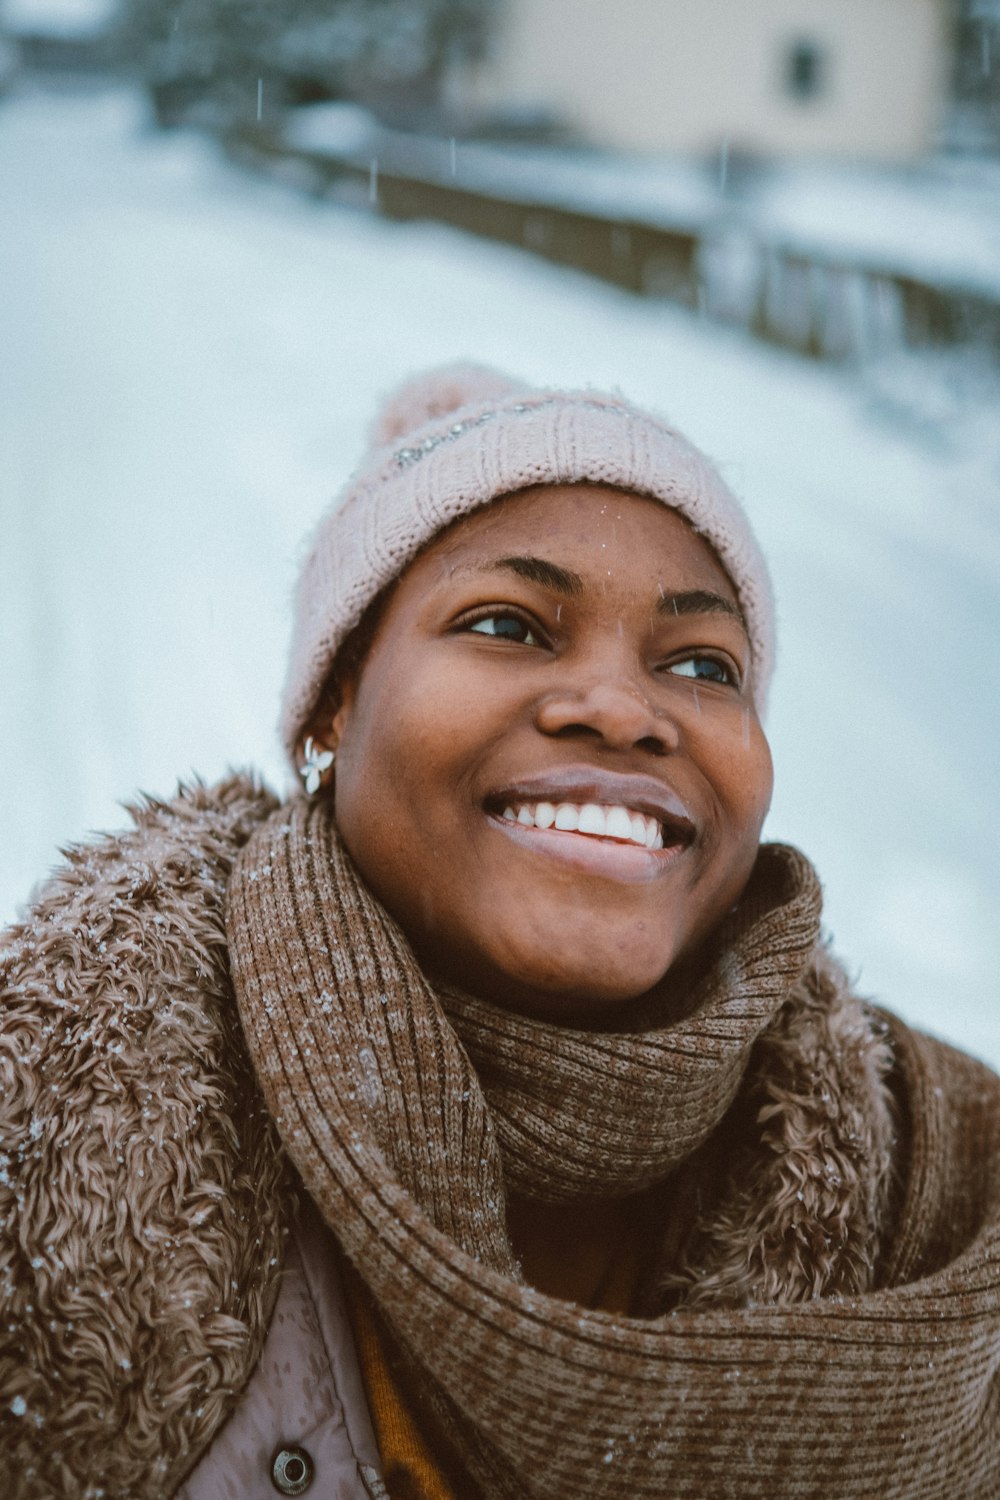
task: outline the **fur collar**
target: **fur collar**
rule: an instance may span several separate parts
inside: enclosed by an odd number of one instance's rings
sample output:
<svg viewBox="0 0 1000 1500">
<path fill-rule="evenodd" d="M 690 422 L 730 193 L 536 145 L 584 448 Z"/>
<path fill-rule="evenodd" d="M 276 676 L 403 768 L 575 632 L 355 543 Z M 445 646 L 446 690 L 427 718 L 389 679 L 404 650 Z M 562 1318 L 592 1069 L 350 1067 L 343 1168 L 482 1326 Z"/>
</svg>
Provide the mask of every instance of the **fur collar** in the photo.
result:
<svg viewBox="0 0 1000 1500">
<path fill-rule="evenodd" d="M 806 1301 L 818 1296 L 847 1295 L 874 1286 L 888 1229 L 896 1120 L 888 1079 L 893 1061 L 885 1022 L 850 993 L 844 973 L 826 949 L 818 948 L 806 975 L 755 1050 L 738 1103 L 703 1153 L 689 1163 L 681 1188 L 708 1202 L 694 1213 L 695 1224 L 676 1271 L 669 1268 L 661 1283 L 686 1309 Z M 706 1180 L 715 1184 L 714 1194 L 703 1191 Z"/>
<path fill-rule="evenodd" d="M 0 965 L 0 1226 L 0 1442 L 6 1476 L 19 1475 L 19 1494 L 42 1497 L 170 1495 L 224 1420 L 259 1357 L 283 1256 L 288 1194 L 276 1138 L 248 1072 L 230 995 L 222 906 L 231 864 L 240 846 L 276 803 L 249 779 L 236 778 L 214 788 L 184 787 L 170 804 L 150 800 L 130 810 L 134 829 L 73 850 L 24 923 L 5 933 Z"/>
</svg>

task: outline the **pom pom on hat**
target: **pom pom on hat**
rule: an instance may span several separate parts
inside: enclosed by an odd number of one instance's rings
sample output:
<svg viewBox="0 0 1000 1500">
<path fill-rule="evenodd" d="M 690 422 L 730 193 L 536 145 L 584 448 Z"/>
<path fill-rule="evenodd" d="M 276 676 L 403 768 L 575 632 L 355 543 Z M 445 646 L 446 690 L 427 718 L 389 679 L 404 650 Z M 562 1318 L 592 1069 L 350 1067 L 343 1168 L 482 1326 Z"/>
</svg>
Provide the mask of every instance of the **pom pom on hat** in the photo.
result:
<svg viewBox="0 0 1000 1500">
<path fill-rule="evenodd" d="M 460 362 L 425 372 L 406 381 L 391 393 L 377 416 L 370 433 L 370 448 L 377 449 L 400 440 L 432 420 L 443 417 L 468 404 L 504 399 L 511 395 L 528 391 L 530 387 L 490 367 L 470 362 Z"/>
</svg>

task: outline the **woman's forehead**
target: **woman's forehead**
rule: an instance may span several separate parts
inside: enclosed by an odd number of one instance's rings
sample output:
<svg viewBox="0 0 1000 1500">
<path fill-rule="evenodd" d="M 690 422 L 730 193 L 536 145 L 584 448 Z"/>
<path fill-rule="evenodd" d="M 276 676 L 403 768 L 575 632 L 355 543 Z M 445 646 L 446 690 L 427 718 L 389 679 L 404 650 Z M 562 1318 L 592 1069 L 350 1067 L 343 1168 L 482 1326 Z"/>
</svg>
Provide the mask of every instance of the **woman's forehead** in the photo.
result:
<svg viewBox="0 0 1000 1500">
<path fill-rule="evenodd" d="M 427 548 L 420 559 L 436 572 L 505 569 L 569 595 L 581 593 L 589 583 L 606 579 L 610 561 L 619 575 L 625 570 L 655 587 L 658 580 L 666 587 L 684 579 L 704 581 L 735 602 L 735 589 L 713 550 L 680 514 L 651 497 L 593 483 L 534 486 L 499 499 L 453 524 Z"/>
</svg>

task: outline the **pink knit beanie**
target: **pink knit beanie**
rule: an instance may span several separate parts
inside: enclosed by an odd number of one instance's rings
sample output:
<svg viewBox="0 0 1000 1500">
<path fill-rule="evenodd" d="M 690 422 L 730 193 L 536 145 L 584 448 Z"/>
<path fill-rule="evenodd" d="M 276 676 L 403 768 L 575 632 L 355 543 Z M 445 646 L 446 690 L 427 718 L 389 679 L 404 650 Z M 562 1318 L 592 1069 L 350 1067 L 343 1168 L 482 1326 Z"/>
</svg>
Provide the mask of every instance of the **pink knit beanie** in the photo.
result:
<svg viewBox="0 0 1000 1500">
<path fill-rule="evenodd" d="M 421 548 L 448 525 L 494 499 L 533 485 L 591 481 L 654 497 L 681 514 L 711 545 L 734 584 L 748 627 L 753 661 L 753 695 L 762 713 L 774 659 L 774 605 L 767 569 L 742 507 L 709 460 L 665 421 L 615 395 L 586 390 L 535 389 L 481 366 L 464 365 L 429 371 L 404 385 L 387 403 L 376 422 L 369 453 L 341 499 L 320 519 L 297 589 L 292 646 L 282 705 L 281 735 L 291 757 L 333 667 L 338 650 L 377 594 L 407 567 Z"/>
</svg>

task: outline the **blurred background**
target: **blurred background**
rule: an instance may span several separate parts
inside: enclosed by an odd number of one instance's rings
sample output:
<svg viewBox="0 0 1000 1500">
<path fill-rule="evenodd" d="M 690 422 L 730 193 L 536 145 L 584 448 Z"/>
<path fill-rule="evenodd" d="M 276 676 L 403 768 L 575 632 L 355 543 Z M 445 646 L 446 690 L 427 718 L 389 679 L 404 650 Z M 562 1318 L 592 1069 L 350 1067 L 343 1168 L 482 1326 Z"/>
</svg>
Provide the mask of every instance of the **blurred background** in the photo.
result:
<svg viewBox="0 0 1000 1500">
<path fill-rule="evenodd" d="M 780 661 L 768 724 L 778 775 L 767 834 L 801 844 L 824 878 L 828 929 L 862 992 L 1000 1066 L 1000 858 L 997 854 L 1000 682 L 1000 0 L 698 0 L 158 0 L 0 0 L 0 922 L 8 922 L 64 844 L 123 821 L 121 800 L 253 765 L 279 790 L 288 785 L 275 730 L 294 577 L 306 534 L 359 460 L 375 404 L 396 381 L 425 364 L 470 356 L 542 383 L 611 386 L 663 411 L 715 457 L 747 505 L 773 567 L 780 611 Z"/>
</svg>

